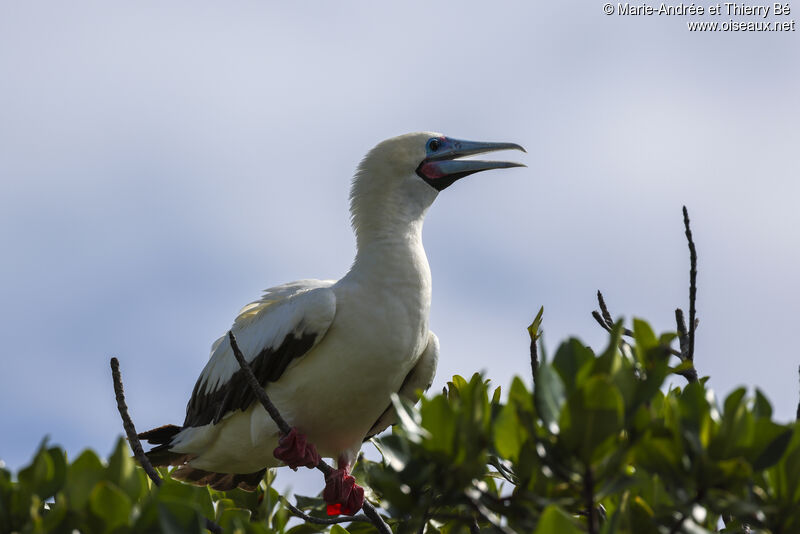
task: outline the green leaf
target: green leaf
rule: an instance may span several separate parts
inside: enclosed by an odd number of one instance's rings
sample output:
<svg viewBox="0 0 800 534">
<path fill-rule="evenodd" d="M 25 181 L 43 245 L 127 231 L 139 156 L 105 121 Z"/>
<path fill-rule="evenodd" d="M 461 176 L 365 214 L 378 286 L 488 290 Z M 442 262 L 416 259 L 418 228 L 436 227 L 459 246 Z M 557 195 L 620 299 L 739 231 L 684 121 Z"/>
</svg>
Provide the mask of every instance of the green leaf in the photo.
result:
<svg viewBox="0 0 800 534">
<path fill-rule="evenodd" d="M 659 530 L 654 520 L 654 512 L 644 499 L 639 496 L 637 496 L 630 501 L 630 519 L 631 527 L 630 532 L 638 534 L 657 534 Z"/>
<path fill-rule="evenodd" d="M 679 405 L 681 420 L 681 425 L 693 435 L 697 439 L 697 443 L 702 447 L 707 447 L 710 442 L 712 421 L 711 418 L 711 407 L 703 385 L 698 382 L 694 382 L 687 385 L 680 394 L 679 399 Z"/>
<path fill-rule="evenodd" d="M 747 446 L 754 441 L 755 434 L 754 419 L 752 415 L 747 409 L 746 403 L 744 398 L 746 390 L 743 386 L 730 393 L 724 403 L 724 414 L 717 439 L 714 448 L 720 458 L 727 458 L 743 454 Z"/>
<path fill-rule="evenodd" d="M 560 418 L 562 408 L 566 399 L 566 395 L 564 385 L 558 374 L 551 365 L 541 365 L 537 373 L 537 378 L 534 393 L 534 398 L 536 407 L 547 429 L 552 433 L 557 434 L 559 431 L 558 423 Z"/>
<path fill-rule="evenodd" d="M 144 488 L 142 482 L 141 474 L 130 455 L 128 448 L 127 442 L 124 438 L 120 437 L 114 450 L 109 459 L 106 475 L 107 479 L 123 490 L 128 497 L 135 502 L 143 493 Z"/>
<path fill-rule="evenodd" d="M 238 527 L 240 528 L 250 522 L 251 515 L 251 511 L 243 508 L 231 507 L 224 510 L 220 516 L 219 520 L 219 524 L 225 532 L 233 531 Z"/>
<path fill-rule="evenodd" d="M 653 473 L 657 473 L 661 476 L 674 481 L 680 480 L 683 473 L 681 460 L 683 452 L 682 448 L 670 439 L 648 436 L 639 442 L 635 448 L 635 464 L 640 468 Z"/>
<path fill-rule="evenodd" d="M 210 493 L 206 487 L 199 487 L 179 482 L 169 478 L 165 478 L 163 484 L 158 490 L 156 497 L 160 503 L 191 503 L 193 509 L 209 518 L 214 517 L 215 513 Z M 231 490 L 225 494 L 235 493 L 242 490 Z"/>
<path fill-rule="evenodd" d="M 551 366 L 557 370 L 563 382 L 566 385 L 567 393 L 571 394 L 575 388 L 579 386 L 582 381 L 580 375 L 582 375 L 581 370 L 588 366 L 594 360 L 594 356 L 591 350 L 585 347 L 578 339 L 573 338 L 561 344 L 557 351 Z"/>
<path fill-rule="evenodd" d="M 64 451 L 58 447 L 46 448 L 47 437 L 41 443 L 30 465 L 20 471 L 18 477 L 20 484 L 32 493 L 44 500 L 54 496 L 64 485 L 66 481 L 67 464 Z"/>
<path fill-rule="evenodd" d="M 548 505 L 543 512 L 540 518 L 534 534 L 581 534 L 584 532 L 569 515 L 556 505 Z"/>
<path fill-rule="evenodd" d="M 160 532 L 168 534 L 173 534 L 196 533 L 201 534 L 205 532 L 204 524 L 197 509 L 191 505 L 175 501 L 177 502 L 158 502 L 158 523 L 160 528 Z"/>
<path fill-rule="evenodd" d="M 125 493 L 115 485 L 107 481 L 100 481 L 94 488 L 91 493 L 89 499 L 90 508 L 93 514 L 101 519 L 105 526 L 105 532 L 110 532 L 122 525 L 128 524 L 130 515 L 132 510 L 132 505 L 131 501 Z"/>
<path fill-rule="evenodd" d="M 331 528 L 330 533 L 331 534 L 349 534 L 349 532 L 344 528 L 337 524 Z"/>
<path fill-rule="evenodd" d="M 64 492 L 71 510 L 82 510 L 87 504 L 90 495 L 96 484 L 105 478 L 105 469 L 100 460 L 94 452 L 90 450 L 85 450 L 80 455 L 67 469 L 66 481 Z"/>
<path fill-rule="evenodd" d="M 756 388 L 756 392 L 754 404 L 754 416 L 759 417 L 771 418 L 772 414 L 772 408 L 770 403 L 761 391 L 760 389 Z"/>
<path fill-rule="evenodd" d="M 527 434 L 517 418 L 515 405 L 507 404 L 501 410 L 495 422 L 494 431 L 494 440 L 495 448 L 501 457 L 513 460 L 517 460 L 521 448 Z"/>
<path fill-rule="evenodd" d="M 509 393 L 508 404 L 514 404 L 523 411 L 533 413 L 533 398 L 531 394 L 528 390 L 525 384 L 519 376 L 514 376 L 512 383 L 509 389 Z"/>
<path fill-rule="evenodd" d="M 543 316 L 543 305 L 538 312 L 535 318 L 531 324 L 527 328 L 531 341 L 535 343 L 541 336 L 540 328 Z"/>
<path fill-rule="evenodd" d="M 646 351 L 647 351 L 658 346 L 659 342 L 650 326 L 646 321 L 634 317 L 633 326 L 634 326 L 633 330 L 637 351 L 642 351 L 640 359 L 643 363 L 646 361 Z"/>
<path fill-rule="evenodd" d="M 742 387 L 739 387 L 728 395 L 724 403 L 724 414 L 726 418 L 734 417 L 742 406 L 742 402 L 746 393 L 746 388 Z"/>
<path fill-rule="evenodd" d="M 768 444 L 753 462 L 753 469 L 758 471 L 770 467 L 779 461 L 787 449 L 793 434 L 793 428 L 788 428 L 772 440 Z"/>
<path fill-rule="evenodd" d="M 290 528 L 285 534 L 314 534 L 322 532 L 327 528 L 322 525 L 316 525 L 308 523 L 303 523 Z"/>
<path fill-rule="evenodd" d="M 496 405 L 500 404 L 501 398 L 501 387 L 496 387 L 492 395 L 491 404 Z"/>
<path fill-rule="evenodd" d="M 66 530 L 66 525 L 61 524 L 67 516 L 68 510 L 66 500 L 62 492 L 55 496 L 54 502 L 49 504 L 49 511 L 43 516 L 42 526 L 45 532 L 56 532 Z M 2 531 L 2 520 L 0 520 L 0 531 Z M 0 512 L 0 517 L 2 517 L 2 512 Z"/>
<path fill-rule="evenodd" d="M 430 400 L 424 400 L 420 408 L 419 412 L 421 416 L 423 429 L 426 433 L 425 446 L 428 450 L 439 451 L 449 454 L 453 453 L 456 440 L 456 425 L 457 421 L 452 406 L 444 396 L 438 396 Z"/>
<path fill-rule="evenodd" d="M 451 394 L 458 395 L 459 392 L 466 387 L 467 383 L 466 379 L 459 375 L 454 375 L 448 383 L 449 390 Z"/>
<path fill-rule="evenodd" d="M 420 426 L 421 420 L 420 414 L 415 408 L 413 404 L 405 399 L 401 398 L 394 392 L 391 396 L 391 400 L 398 417 L 399 423 L 403 428 L 407 437 L 414 443 L 419 443 L 423 437 L 429 436 L 428 432 Z"/>
<path fill-rule="evenodd" d="M 624 403 L 621 395 L 616 387 L 606 375 L 598 375 L 592 377 L 571 395 L 567 402 L 567 409 L 562 412 L 562 416 L 560 421 L 561 433 L 566 445 L 577 452 L 584 463 L 590 462 L 595 449 L 609 437 L 619 432 L 622 428 L 624 417 Z"/>
</svg>

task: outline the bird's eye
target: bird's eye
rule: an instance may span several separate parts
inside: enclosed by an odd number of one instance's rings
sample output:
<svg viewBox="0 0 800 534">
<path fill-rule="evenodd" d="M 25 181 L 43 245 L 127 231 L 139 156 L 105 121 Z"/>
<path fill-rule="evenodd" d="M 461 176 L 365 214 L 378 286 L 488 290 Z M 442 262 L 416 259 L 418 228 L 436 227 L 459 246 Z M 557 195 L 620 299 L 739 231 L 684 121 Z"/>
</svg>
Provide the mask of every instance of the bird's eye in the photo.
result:
<svg viewBox="0 0 800 534">
<path fill-rule="evenodd" d="M 439 139 L 433 138 L 429 140 L 428 145 L 428 149 L 433 152 L 437 151 L 440 147 L 440 143 Z"/>
</svg>

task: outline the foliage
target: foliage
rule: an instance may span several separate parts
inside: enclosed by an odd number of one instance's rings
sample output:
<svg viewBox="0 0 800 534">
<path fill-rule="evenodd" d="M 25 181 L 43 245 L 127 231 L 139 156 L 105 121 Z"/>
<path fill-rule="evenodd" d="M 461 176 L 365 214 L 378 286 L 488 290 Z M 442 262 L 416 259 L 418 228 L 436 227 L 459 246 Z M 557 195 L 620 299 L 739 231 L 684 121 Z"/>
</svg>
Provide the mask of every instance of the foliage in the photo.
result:
<svg viewBox="0 0 800 534">
<path fill-rule="evenodd" d="M 673 333 L 657 337 L 644 321 L 634 321 L 632 345 L 621 342 L 622 325 L 613 327 L 608 346 L 598 355 L 574 338 L 563 343 L 551 360 L 538 363 L 534 389 L 516 377 L 504 398 L 482 376 L 454 377 L 442 394 L 423 398 L 418 408 L 394 399 L 402 423 L 375 443 L 382 455 L 380 463 L 361 459 L 354 473 L 372 502 L 382 507 L 394 531 L 452 534 L 460 532 L 609 533 L 736 532 L 800 533 L 800 425 L 775 423 L 769 402 L 760 390 L 750 399 L 743 388 L 732 391 L 720 405 L 705 380 L 667 389 L 668 382 L 692 363 L 672 364 L 669 348 Z M 292 521 L 268 475 L 258 492 L 221 492 L 182 484 L 165 476 L 163 487 L 155 487 L 130 457 L 122 439 L 106 463 L 88 450 L 69 463 L 63 450 L 43 443 L 31 462 L 13 479 L 10 472 L 0 468 L 0 532 L 204 532 L 204 517 L 218 522 L 225 532 L 272 532 L 298 534 L 327 531 L 338 534 L 375 531 L 369 522 L 330 527 Z M 297 497 L 298 508 L 324 518 L 324 505 L 320 498 Z"/>
</svg>

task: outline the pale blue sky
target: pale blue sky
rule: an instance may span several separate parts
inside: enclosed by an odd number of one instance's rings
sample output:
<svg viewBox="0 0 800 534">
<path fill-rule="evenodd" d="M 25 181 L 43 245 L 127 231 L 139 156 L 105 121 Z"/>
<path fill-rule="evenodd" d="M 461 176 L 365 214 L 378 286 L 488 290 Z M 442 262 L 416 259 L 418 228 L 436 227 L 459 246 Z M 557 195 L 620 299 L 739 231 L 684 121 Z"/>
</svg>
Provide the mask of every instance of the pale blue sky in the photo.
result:
<svg viewBox="0 0 800 534">
<path fill-rule="evenodd" d="M 799 148 L 800 41 L 797 33 L 689 33 L 685 17 L 606 17 L 601 3 L 574 0 L 544 4 L 529 2 L 282 3 L 272 2 L 0 2 L 0 247 L 0 333 L 4 342 L 0 375 L 0 457 L 14 469 L 25 463 L 45 434 L 73 454 L 88 446 L 106 454 L 121 431 L 109 378 L 108 357 L 120 357 L 131 409 L 139 429 L 182 421 L 186 401 L 213 340 L 226 331 L 238 309 L 272 285 L 303 277 L 335 278 L 347 271 L 354 249 L 347 213 L 348 182 L 361 156 L 379 140 L 408 131 L 434 130 L 465 139 L 517 142 L 527 147 L 526 168 L 466 178 L 441 194 L 429 214 L 424 235 L 435 283 L 431 325 L 440 337 L 442 353 L 436 388 L 454 373 L 469 374 L 481 368 L 499 385 L 529 371 L 526 326 L 543 304 L 547 346 L 574 334 L 600 347 L 605 337 L 591 317 L 596 289 L 603 289 L 613 313 L 646 317 L 661 331 L 674 328 L 673 308 L 687 305 L 688 264 L 680 208 L 688 204 L 700 257 L 697 366 L 722 396 L 740 383 L 763 388 L 783 420 L 793 416 L 798 397 L 796 333 L 800 311 Z"/>
</svg>

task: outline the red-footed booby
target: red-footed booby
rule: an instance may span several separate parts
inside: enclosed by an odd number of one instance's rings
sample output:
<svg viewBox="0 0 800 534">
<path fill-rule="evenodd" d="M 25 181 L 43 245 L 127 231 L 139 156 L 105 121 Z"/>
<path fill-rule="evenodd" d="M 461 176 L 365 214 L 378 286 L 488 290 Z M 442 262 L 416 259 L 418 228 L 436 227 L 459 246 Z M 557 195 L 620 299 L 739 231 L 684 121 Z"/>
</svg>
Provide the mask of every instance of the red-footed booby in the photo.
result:
<svg viewBox="0 0 800 534">
<path fill-rule="evenodd" d="M 507 149 L 525 150 L 517 144 L 474 142 L 452 139 L 437 133 L 424 132 L 404 135 L 381 142 L 364 157 L 353 179 L 350 196 L 352 224 L 357 240 L 357 255 L 348 273 L 339 280 L 301 280 L 267 289 L 261 299 L 244 306 L 231 327 L 244 356 L 280 413 L 293 428 L 290 435 L 281 437 L 279 429 L 254 396 L 232 352 L 227 335 L 219 338 L 212 346 L 210 359 L 196 382 L 182 427 L 167 425 L 139 435 L 156 446 L 146 454 L 156 466 L 177 465 L 172 477 L 222 490 L 238 487 L 251 490 L 262 480 L 265 469 L 282 465 L 314 467 L 320 455 L 336 459 L 339 467 L 327 480 L 323 495 L 332 513 L 356 513 L 363 503 L 363 491 L 348 474 L 364 441 L 396 422 L 390 399 L 393 392 L 416 403 L 418 392 L 431 386 L 440 349 L 436 335 L 427 328 L 431 297 L 431 276 L 421 237 L 424 215 L 439 193 L 462 177 L 485 170 L 523 166 L 517 163 L 457 159 L 466 156 Z"/>
</svg>

